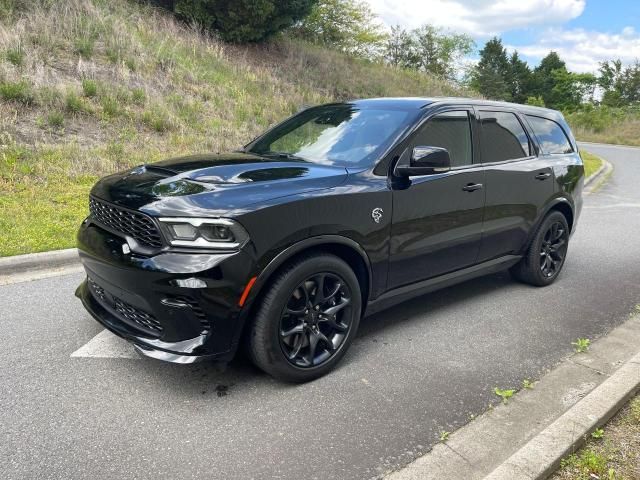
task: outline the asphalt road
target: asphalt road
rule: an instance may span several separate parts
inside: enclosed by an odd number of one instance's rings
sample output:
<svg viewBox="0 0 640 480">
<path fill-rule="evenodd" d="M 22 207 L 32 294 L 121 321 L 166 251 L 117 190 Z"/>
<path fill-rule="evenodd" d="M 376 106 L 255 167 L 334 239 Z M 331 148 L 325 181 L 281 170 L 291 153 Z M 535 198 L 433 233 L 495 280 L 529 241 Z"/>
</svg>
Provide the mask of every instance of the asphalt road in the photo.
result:
<svg viewBox="0 0 640 480">
<path fill-rule="evenodd" d="M 571 352 L 570 342 L 579 337 L 596 338 L 625 320 L 640 298 L 640 149 L 588 146 L 591 151 L 610 160 L 616 169 L 605 187 L 587 197 L 578 228 L 571 241 L 568 261 L 559 282 L 543 290 L 512 282 L 506 273 L 485 277 L 413 300 L 365 320 L 358 338 L 338 370 L 311 384 L 292 386 L 278 383 L 240 360 L 223 369 L 214 365 L 177 366 L 144 359 L 102 358 L 71 358 L 72 353 L 101 331 L 72 294 L 82 275 L 76 274 L 0 287 L 0 477 L 7 479 L 135 479 L 238 479 L 242 478 L 323 479 L 367 479 L 407 463 L 437 442 L 440 430 L 452 431 L 466 422 L 470 413 L 478 414 L 497 401 L 493 387 L 517 387 L 524 378 L 536 378 Z"/>
</svg>

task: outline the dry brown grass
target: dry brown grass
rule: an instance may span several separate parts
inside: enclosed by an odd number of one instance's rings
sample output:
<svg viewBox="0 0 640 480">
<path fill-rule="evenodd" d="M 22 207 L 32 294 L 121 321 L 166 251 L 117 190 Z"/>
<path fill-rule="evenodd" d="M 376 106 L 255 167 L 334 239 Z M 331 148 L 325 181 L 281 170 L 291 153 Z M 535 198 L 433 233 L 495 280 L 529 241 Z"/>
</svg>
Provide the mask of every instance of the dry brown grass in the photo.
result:
<svg viewBox="0 0 640 480">
<path fill-rule="evenodd" d="M 297 41 L 281 39 L 263 46 L 241 47 L 227 45 L 175 19 L 172 15 L 142 3 L 120 0 L 0 0 L 0 256 L 73 246 L 75 229 L 86 210 L 86 193 L 97 177 L 137 164 L 170 156 L 205 151 L 223 151 L 239 147 L 270 125 L 297 111 L 301 106 L 359 97 L 402 95 L 420 96 L 470 94 L 442 81 L 414 72 L 403 71 L 363 61 Z M 82 83 L 90 81 L 96 90 L 87 95 Z"/>
</svg>

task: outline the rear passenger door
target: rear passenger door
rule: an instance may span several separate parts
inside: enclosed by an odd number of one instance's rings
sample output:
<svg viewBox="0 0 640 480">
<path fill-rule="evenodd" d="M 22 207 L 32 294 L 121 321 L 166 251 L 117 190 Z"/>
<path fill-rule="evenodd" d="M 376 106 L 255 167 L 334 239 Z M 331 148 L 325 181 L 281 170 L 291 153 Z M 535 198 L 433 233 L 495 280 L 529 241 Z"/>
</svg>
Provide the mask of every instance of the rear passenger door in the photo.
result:
<svg viewBox="0 0 640 480">
<path fill-rule="evenodd" d="M 516 254 L 521 252 L 530 232 L 543 208 L 554 194 L 554 182 L 552 164 L 549 159 L 538 156 L 533 142 L 525 127 L 526 123 L 513 109 L 479 108 L 480 151 L 481 159 L 485 169 L 486 198 L 483 234 L 478 261 L 482 262 L 508 254 Z"/>
</svg>

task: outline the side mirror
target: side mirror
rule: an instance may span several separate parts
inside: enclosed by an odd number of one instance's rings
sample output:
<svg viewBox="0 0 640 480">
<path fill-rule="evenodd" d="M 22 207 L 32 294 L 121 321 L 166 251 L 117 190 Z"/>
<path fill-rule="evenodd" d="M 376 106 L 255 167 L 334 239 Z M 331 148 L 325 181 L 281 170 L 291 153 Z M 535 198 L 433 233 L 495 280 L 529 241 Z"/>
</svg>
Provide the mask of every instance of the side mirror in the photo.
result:
<svg viewBox="0 0 640 480">
<path fill-rule="evenodd" d="M 413 149 L 410 157 L 407 155 L 402 155 L 397 164 L 394 170 L 394 175 L 407 177 L 412 176 L 435 174 L 450 171 L 451 164 L 448 150 L 439 147 L 425 146 L 418 146 Z"/>
</svg>

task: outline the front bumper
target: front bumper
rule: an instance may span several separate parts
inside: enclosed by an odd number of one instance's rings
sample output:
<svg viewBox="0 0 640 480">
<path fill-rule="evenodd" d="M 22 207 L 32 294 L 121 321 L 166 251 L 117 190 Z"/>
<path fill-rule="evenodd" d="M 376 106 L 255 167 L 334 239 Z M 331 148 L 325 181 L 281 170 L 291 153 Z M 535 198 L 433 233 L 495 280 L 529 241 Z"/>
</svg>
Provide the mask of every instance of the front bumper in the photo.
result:
<svg viewBox="0 0 640 480">
<path fill-rule="evenodd" d="M 241 311 L 238 302 L 252 266 L 251 258 L 243 251 L 224 253 L 198 253 L 165 251 L 151 258 L 122 252 L 123 239 L 92 224 L 84 224 L 78 234 L 78 247 L 81 260 L 88 277 L 78 288 L 76 293 L 89 313 L 108 330 L 133 343 L 139 353 L 146 356 L 176 363 L 191 363 L 204 359 L 228 360 L 234 355 L 242 326 Z M 202 288 L 189 288 L 184 286 L 184 279 L 196 279 Z"/>
</svg>

